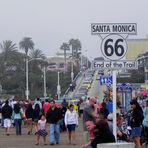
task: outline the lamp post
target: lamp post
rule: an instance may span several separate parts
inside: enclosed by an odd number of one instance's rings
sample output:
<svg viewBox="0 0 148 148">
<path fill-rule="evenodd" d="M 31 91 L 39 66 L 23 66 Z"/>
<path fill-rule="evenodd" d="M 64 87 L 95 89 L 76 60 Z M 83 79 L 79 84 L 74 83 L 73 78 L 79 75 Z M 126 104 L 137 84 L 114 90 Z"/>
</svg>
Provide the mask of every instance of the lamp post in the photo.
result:
<svg viewBox="0 0 148 148">
<path fill-rule="evenodd" d="M 45 65 L 43 69 L 45 70 L 43 70 L 44 72 L 44 97 L 46 98 L 47 97 L 46 86 L 46 70 Z"/>
<path fill-rule="evenodd" d="M 71 83 L 73 83 L 74 74 L 73 69 L 73 60 L 71 63 Z"/>
<path fill-rule="evenodd" d="M 60 83 L 60 77 L 59 76 L 60 72 L 58 70 L 58 78 L 57 91 L 58 99 L 60 99 L 61 90 Z"/>
<path fill-rule="evenodd" d="M 82 72 L 83 66 L 83 56 L 81 51 L 81 59 L 80 68 Z"/>
<path fill-rule="evenodd" d="M 26 93 L 26 97 L 27 101 L 29 98 L 29 94 L 28 81 L 28 63 L 33 60 L 40 60 L 42 58 L 33 58 L 29 60 L 28 59 L 27 57 L 26 60 L 26 90 L 25 95 Z"/>
<path fill-rule="evenodd" d="M 26 99 L 28 100 L 29 99 L 29 95 L 28 84 L 28 63 L 29 61 L 27 57 L 26 59 L 26 93 L 25 91 L 26 95 Z"/>
<path fill-rule="evenodd" d="M 2 93 L 2 85 L 0 83 L 0 93 Z"/>
<path fill-rule="evenodd" d="M 88 61 L 87 54 L 87 50 L 85 50 L 86 56 L 86 66 L 88 70 Z"/>
</svg>

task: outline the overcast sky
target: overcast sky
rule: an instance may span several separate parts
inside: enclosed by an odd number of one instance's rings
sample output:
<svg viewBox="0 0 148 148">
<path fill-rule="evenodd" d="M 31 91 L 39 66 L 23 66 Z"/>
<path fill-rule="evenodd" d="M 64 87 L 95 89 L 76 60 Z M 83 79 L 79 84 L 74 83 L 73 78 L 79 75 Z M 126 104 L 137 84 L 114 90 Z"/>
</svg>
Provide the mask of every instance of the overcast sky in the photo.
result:
<svg viewBox="0 0 148 148">
<path fill-rule="evenodd" d="M 31 37 L 35 44 L 35 48 L 43 51 L 46 56 L 52 56 L 56 53 L 63 42 L 68 42 L 72 38 L 81 40 L 82 46 L 82 50 L 83 54 L 88 56 L 89 58 L 96 57 L 101 55 L 100 49 L 100 45 L 101 39 L 97 36 L 91 36 L 91 23 L 137 23 L 137 30 L 138 36 L 130 36 L 130 38 L 144 38 L 148 32 L 148 0 L 0 0 L 0 43 L 4 40 L 11 40 L 18 45 L 19 41 L 24 37 Z"/>
</svg>

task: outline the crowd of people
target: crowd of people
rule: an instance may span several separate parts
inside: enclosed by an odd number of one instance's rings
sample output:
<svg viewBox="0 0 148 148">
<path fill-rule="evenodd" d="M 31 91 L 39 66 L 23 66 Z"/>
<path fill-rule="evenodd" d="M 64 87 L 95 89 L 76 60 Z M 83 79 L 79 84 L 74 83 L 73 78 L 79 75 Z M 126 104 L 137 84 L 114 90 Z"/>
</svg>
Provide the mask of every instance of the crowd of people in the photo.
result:
<svg viewBox="0 0 148 148">
<path fill-rule="evenodd" d="M 47 100 L 47 99 L 43 102 L 38 98 L 34 101 L 11 101 L 7 100 L 0 103 L 0 112 L 2 115 L 1 122 L 1 126 L 5 128 L 5 133 L 8 137 L 11 134 L 10 129 L 12 125 L 14 126 L 16 131 L 16 135 L 22 135 L 22 120 L 27 128 L 26 134 L 30 135 L 32 134 L 36 135 L 36 145 L 39 145 L 40 137 L 43 137 L 44 144 L 47 145 L 46 137 L 49 136 L 49 141 L 50 145 L 60 144 L 60 131 L 67 131 L 68 135 L 68 144 L 77 145 L 75 131 L 79 123 L 79 117 L 83 120 L 84 134 L 83 132 L 84 142 L 81 148 L 96 148 L 99 143 L 123 142 L 128 142 L 133 141 L 135 144 L 135 148 L 141 148 L 142 135 L 145 139 L 144 140 L 146 148 L 148 148 L 148 98 L 144 96 L 143 98 L 135 98 L 130 101 L 131 110 L 126 113 L 121 111 L 117 113 L 117 140 L 113 134 L 113 126 L 112 107 L 113 105 L 111 100 L 98 103 L 96 97 L 89 97 L 87 101 L 81 101 L 79 105 L 79 113 L 74 109 L 74 105 L 70 104 L 69 106 L 65 99 L 61 105 L 57 104 L 54 100 Z M 49 128 L 47 131 L 47 126 Z M 121 107 L 119 104 L 119 108 Z M 49 124 L 49 126 L 46 125 Z"/>
<path fill-rule="evenodd" d="M 130 101 L 130 109 L 126 115 L 124 111 L 123 113 L 121 108 L 120 107 L 120 112 L 117 113 L 117 138 L 116 140 L 113 134 L 113 128 L 112 115 L 107 106 L 106 102 L 101 103 L 102 105 L 98 107 L 97 101 L 95 97 L 90 97 L 88 103 L 84 109 L 83 113 L 84 127 L 84 132 L 85 144 L 81 147 L 86 148 L 96 148 L 98 143 L 111 143 L 116 141 L 119 142 L 129 142 L 133 141 L 135 144 L 135 148 L 142 148 L 141 143 L 144 142 L 146 148 L 148 148 L 148 98 L 144 97 L 141 99 L 143 103 L 139 104 L 139 98 L 135 98 Z"/>
<path fill-rule="evenodd" d="M 40 137 L 43 137 L 44 144 L 46 145 L 47 143 L 46 138 L 49 133 L 49 141 L 50 145 L 59 144 L 60 140 L 60 132 L 63 131 L 68 131 L 69 143 L 74 145 L 76 144 L 75 137 L 75 129 L 77 125 L 78 127 L 78 114 L 74 109 L 74 105 L 71 104 L 69 107 L 68 104 L 64 99 L 61 105 L 57 104 L 54 100 L 50 100 L 46 99 L 45 102 L 41 102 L 40 98 L 38 98 L 34 101 L 21 101 L 7 100 L 3 102 L 0 103 L 0 105 L 1 121 L 0 119 L 1 126 L 5 128 L 5 133 L 8 137 L 11 134 L 10 129 L 12 126 L 15 127 L 16 133 L 16 135 L 22 135 L 22 122 L 23 122 L 27 129 L 27 133 L 25 134 L 31 135 L 33 134 L 37 136 L 35 145 L 39 145 Z M 49 124 L 49 130 L 47 130 L 47 124 Z"/>
</svg>

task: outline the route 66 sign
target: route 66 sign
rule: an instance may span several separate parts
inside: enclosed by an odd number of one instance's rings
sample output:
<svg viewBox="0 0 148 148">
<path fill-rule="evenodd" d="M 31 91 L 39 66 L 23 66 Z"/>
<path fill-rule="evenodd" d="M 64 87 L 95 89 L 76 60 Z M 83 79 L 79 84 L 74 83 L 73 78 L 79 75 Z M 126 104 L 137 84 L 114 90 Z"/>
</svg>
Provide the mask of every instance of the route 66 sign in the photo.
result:
<svg viewBox="0 0 148 148">
<path fill-rule="evenodd" d="M 112 61 L 117 61 L 121 59 L 125 56 L 126 53 L 128 48 L 126 38 L 127 38 L 129 34 L 133 35 L 137 34 L 137 24 L 135 23 L 115 23 L 106 23 L 108 24 L 100 23 L 93 23 L 95 24 L 91 24 L 91 31 L 92 35 L 100 35 L 102 40 L 101 47 L 102 55 L 103 53 L 104 57 Z M 126 37 L 123 36 L 127 35 L 126 36 Z M 104 38 L 102 37 L 105 36 Z"/>
<path fill-rule="evenodd" d="M 103 39 L 101 46 L 101 49 L 102 53 L 104 56 L 105 57 L 110 60 L 118 60 L 124 57 L 127 51 L 127 47 L 128 48 L 126 40 L 121 36 L 117 34 L 111 34 L 107 36 Z"/>
</svg>

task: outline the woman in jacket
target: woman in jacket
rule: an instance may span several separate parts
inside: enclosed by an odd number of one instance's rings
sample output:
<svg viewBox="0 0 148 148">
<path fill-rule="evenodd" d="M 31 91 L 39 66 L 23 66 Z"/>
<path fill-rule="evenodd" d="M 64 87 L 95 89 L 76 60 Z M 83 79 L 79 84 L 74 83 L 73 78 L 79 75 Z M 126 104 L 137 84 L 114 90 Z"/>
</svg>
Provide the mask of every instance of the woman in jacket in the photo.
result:
<svg viewBox="0 0 148 148">
<path fill-rule="evenodd" d="M 34 114 L 33 113 L 34 111 L 32 107 L 32 106 L 31 102 L 30 105 L 29 103 L 25 113 L 26 115 L 27 121 L 28 135 L 32 134 L 33 122 L 33 116 Z"/>
<path fill-rule="evenodd" d="M 71 144 L 71 141 L 73 145 L 77 144 L 75 142 L 75 127 L 78 126 L 78 117 L 77 113 L 74 109 L 74 105 L 70 105 L 68 110 L 67 110 L 65 115 L 65 119 L 64 122 L 65 120 L 65 125 L 68 130 L 69 144 Z"/>
<path fill-rule="evenodd" d="M 132 127 L 131 135 L 133 138 L 135 144 L 135 148 L 141 148 L 140 138 L 141 134 L 141 127 L 143 119 L 143 113 L 142 109 L 138 103 L 136 99 L 134 99 L 129 103 L 131 104 L 132 112 L 131 118 L 130 121 L 131 129 Z"/>
</svg>

